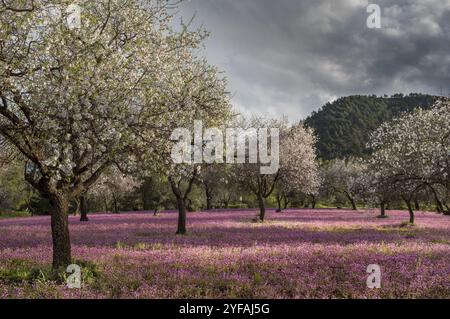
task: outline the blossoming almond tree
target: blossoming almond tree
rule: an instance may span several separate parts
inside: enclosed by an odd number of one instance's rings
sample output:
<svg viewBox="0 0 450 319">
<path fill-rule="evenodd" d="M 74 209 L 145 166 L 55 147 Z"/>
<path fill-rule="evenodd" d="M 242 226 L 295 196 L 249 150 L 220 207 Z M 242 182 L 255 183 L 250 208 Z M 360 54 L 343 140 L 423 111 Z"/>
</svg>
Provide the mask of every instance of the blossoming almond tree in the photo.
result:
<svg viewBox="0 0 450 319">
<path fill-rule="evenodd" d="M 316 160 L 315 145 L 316 140 L 312 130 L 304 127 L 302 123 L 297 124 L 292 127 L 288 127 L 287 123 L 283 120 L 266 120 L 259 118 L 254 118 L 248 121 L 244 121 L 241 127 L 246 130 L 248 127 L 259 128 L 278 128 L 280 137 L 279 149 L 280 163 L 280 169 L 273 174 L 262 174 L 261 169 L 262 163 L 243 163 L 234 165 L 234 175 L 243 190 L 249 191 L 256 196 L 260 212 L 258 216 L 259 221 L 264 222 L 265 218 L 266 208 L 265 201 L 273 192 L 276 186 L 283 188 L 290 189 L 307 193 L 313 193 L 318 184 L 318 168 Z M 259 146 L 256 154 L 260 157 L 262 151 Z M 270 138 L 269 134 L 264 138 Z"/>
<path fill-rule="evenodd" d="M 205 193 L 206 205 L 206 209 L 208 210 L 219 207 L 224 208 L 228 208 L 231 200 L 239 197 L 239 186 L 233 183 L 233 172 L 232 165 L 220 163 L 206 163 L 202 165 L 200 174 L 198 179 Z"/>
<path fill-rule="evenodd" d="M 357 194 L 355 182 L 358 182 L 358 177 L 362 175 L 363 173 L 364 166 L 359 159 L 349 158 L 347 159 L 337 159 L 333 161 L 327 166 L 323 168 L 323 186 L 331 193 L 341 193 L 346 196 L 351 205 L 353 210 L 357 210 L 355 198 Z"/>
<path fill-rule="evenodd" d="M 315 194 L 318 190 L 320 184 L 317 157 L 315 146 L 317 140 L 312 129 L 304 127 L 302 123 L 297 123 L 288 130 L 281 141 L 280 156 L 281 164 L 280 173 L 280 177 L 277 183 L 277 200 L 279 203 L 279 210 L 281 210 L 281 199 L 283 199 L 285 209 L 288 203 L 287 193 L 301 193 L 311 195 Z"/>
<path fill-rule="evenodd" d="M 158 148 L 159 155 L 155 156 L 154 152 L 144 152 L 141 156 L 141 162 L 138 166 L 149 172 L 161 169 L 168 177 L 169 183 L 176 200 L 179 213 L 177 234 L 186 235 L 186 214 L 187 202 L 194 185 L 199 179 L 204 153 L 207 149 L 203 139 L 204 130 L 202 126 L 197 132 L 195 126 L 196 121 L 201 121 L 202 125 L 209 127 L 224 127 L 232 115 L 226 78 L 222 76 L 218 70 L 203 59 L 195 59 L 191 63 L 179 66 L 177 72 L 173 72 L 170 83 L 184 83 L 179 88 L 175 86 L 170 95 L 171 104 L 178 106 L 184 112 L 179 112 L 175 125 L 171 127 L 170 141 L 185 145 L 179 150 L 174 143 L 165 143 Z M 159 165 L 155 165 L 155 159 Z M 200 154 L 200 159 L 196 154 Z M 181 159 L 176 162 L 176 158 Z"/>
<path fill-rule="evenodd" d="M 364 203 L 380 207 L 380 213 L 379 218 L 387 218 L 386 209 L 391 201 L 398 200 L 399 195 L 395 185 L 385 178 L 384 174 L 368 160 L 358 159 L 359 165 L 359 173 L 352 176 L 349 181 L 349 192 L 354 195 L 356 199 L 363 201 Z"/>
<path fill-rule="evenodd" d="M 169 183 L 177 202 L 177 208 L 179 213 L 177 230 L 176 234 L 181 235 L 186 234 L 186 222 L 187 218 L 186 213 L 187 201 L 195 183 L 202 183 L 201 175 L 202 169 L 206 169 L 205 163 L 199 162 L 195 158 L 196 149 L 203 156 L 208 150 L 206 144 L 202 141 L 201 145 L 196 144 L 194 137 L 187 129 L 183 138 L 187 146 L 180 155 L 186 160 L 183 162 L 173 162 L 174 156 L 165 159 L 165 165 Z M 213 98 L 208 98 L 210 104 L 208 108 L 204 108 L 205 104 L 197 102 L 190 107 L 195 111 L 192 117 L 192 122 L 199 115 L 203 122 L 211 125 L 227 123 L 230 117 L 230 105 L 228 99 L 228 93 L 224 90 L 225 86 L 220 86 L 222 89 L 218 91 L 212 90 L 215 86 L 209 86 L 206 90 L 216 96 Z M 223 160 L 219 159 L 209 164 L 218 165 L 222 165 Z M 219 157 L 221 153 L 219 149 L 214 148 L 213 152 Z M 186 125 L 189 117 L 185 117 Z M 203 131 L 197 132 L 203 136 Z"/>
<path fill-rule="evenodd" d="M 202 30 L 189 31 L 185 26 L 178 33 L 172 29 L 170 3 L 166 1 L 144 2 L 136 0 L 122 0 L 78 1 L 80 23 L 70 24 L 71 12 L 66 9 L 71 2 L 64 0 L 33 0 L 27 1 L 1 1 L 0 9 L 0 134 L 28 160 L 26 179 L 52 203 L 51 223 L 53 243 L 53 268 L 70 265 L 71 257 L 67 210 L 70 201 L 88 190 L 117 158 L 124 160 L 131 153 L 144 150 L 151 152 L 167 141 L 170 129 L 187 105 L 172 102 L 171 97 L 187 84 L 178 77 L 179 68 L 190 64 L 205 34 Z"/>
<path fill-rule="evenodd" d="M 450 101 L 442 100 L 429 110 L 418 109 L 392 121 L 384 124 L 372 135 L 369 146 L 373 151 L 370 161 L 372 167 L 376 168 L 386 181 L 394 185 L 407 205 L 410 215 L 410 222 L 414 224 L 414 215 L 412 201 L 418 192 L 427 188 L 433 191 L 438 187 L 442 187 L 448 190 L 450 186 L 450 159 L 449 155 L 450 145 Z"/>
<path fill-rule="evenodd" d="M 227 167 L 222 164 L 212 163 L 214 164 L 206 164 L 202 165 L 202 168 L 198 179 L 205 193 L 206 205 L 206 210 L 211 210 L 213 207 L 213 203 L 215 199 L 219 196 L 220 188 L 226 185 L 227 179 L 226 180 Z"/>
<path fill-rule="evenodd" d="M 103 198 L 105 202 L 105 208 L 108 212 L 108 208 L 112 206 L 113 213 L 119 213 L 119 201 L 139 187 L 139 183 L 136 178 L 130 175 L 126 174 L 122 172 L 115 166 L 111 166 L 107 171 L 106 170 L 89 191 L 89 195 L 99 198 Z M 112 203 L 112 205 L 107 205 L 108 201 Z"/>
<path fill-rule="evenodd" d="M 177 206 L 178 212 L 177 235 L 185 235 L 187 231 L 186 225 L 187 219 L 187 201 L 199 174 L 201 167 L 200 165 L 179 164 L 172 167 L 169 174 L 169 182 L 173 193 L 176 199 Z"/>
</svg>

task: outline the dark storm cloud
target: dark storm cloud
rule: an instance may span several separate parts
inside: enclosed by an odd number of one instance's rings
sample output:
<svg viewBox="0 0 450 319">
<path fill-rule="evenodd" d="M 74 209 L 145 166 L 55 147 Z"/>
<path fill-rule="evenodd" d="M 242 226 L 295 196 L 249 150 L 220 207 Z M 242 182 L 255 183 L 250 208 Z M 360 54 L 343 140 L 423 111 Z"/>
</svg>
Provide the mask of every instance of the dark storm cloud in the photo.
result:
<svg viewBox="0 0 450 319">
<path fill-rule="evenodd" d="M 294 120 L 304 117 L 327 101 L 349 94 L 389 94 L 397 92 L 420 92 L 436 94 L 442 90 L 447 94 L 450 90 L 450 0 L 404 0 L 394 1 L 382 0 L 374 1 L 382 8 L 382 29 L 370 29 L 366 27 L 368 1 L 364 0 L 317 0 L 311 1 L 289 0 L 191 0 L 184 3 L 181 13 L 188 16 L 196 13 L 196 23 L 201 24 L 213 33 L 207 43 L 206 54 L 210 61 L 226 71 L 230 84 L 230 90 L 234 93 L 233 102 L 244 113 L 258 113 L 274 116 L 283 114 Z"/>
</svg>

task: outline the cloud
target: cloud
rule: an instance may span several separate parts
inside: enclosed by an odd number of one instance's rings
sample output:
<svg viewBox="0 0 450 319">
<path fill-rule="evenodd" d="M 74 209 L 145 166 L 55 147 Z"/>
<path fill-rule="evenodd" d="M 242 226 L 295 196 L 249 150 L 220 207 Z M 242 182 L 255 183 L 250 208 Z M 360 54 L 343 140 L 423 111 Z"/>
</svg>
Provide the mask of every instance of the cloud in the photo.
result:
<svg viewBox="0 0 450 319">
<path fill-rule="evenodd" d="M 196 23 L 201 24 L 213 33 L 206 44 L 206 54 L 210 61 L 227 72 L 234 103 L 244 114 L 257 113 L 272 116 L 286 115 L 293 121 L 303 118 L 326 102 L 340 96 L 355 94 L 382 94 L 418 92 L 437 94 L 442 90 L 447 94 L 450 88 L 450 0 L 399 0 L 395 1 L 381 0 L 377 1 L 382 10 L 382 29 L 368 29 L 366 25 L 368 0 L 309 1 L 291 0 L 189 0 L 182 5 L 181 14 L 188 16 L 196 13 Z"/>
</svg>

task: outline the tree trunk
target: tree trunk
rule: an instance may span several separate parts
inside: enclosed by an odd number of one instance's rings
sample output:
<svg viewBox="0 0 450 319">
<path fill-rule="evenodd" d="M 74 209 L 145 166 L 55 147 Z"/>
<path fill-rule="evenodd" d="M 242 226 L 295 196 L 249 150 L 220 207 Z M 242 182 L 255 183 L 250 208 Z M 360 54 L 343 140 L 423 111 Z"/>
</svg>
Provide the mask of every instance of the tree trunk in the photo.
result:
<svg viewBox="0 0 450 319">
<path fill-rule="evenodd" d="M 114 213 L 117 214 L 119 213 L 118 209 L 118 205 L 116 196 L 114 194 L 113 196 L 113 201 L 114 209 Z"/>
<path fill-rule="evenodd" d="M 419 211 L 420 209 L 420 205 L 418 201 L 416 200 L 414 201 L 415 209 L 415 210 Z"/>
<path fill-rule="evenodd" d="M 80 197 L 80 209 L 81 215 L 80 220 L 81 222 L 85 222 L 89 221 L 89 219 L 87 215 L 88 212 L 86 200 L 84 195 L 83 195 L 81 196 Z"/>
<path fill-rule="evenodd" d="M 385 210 L 385 204 L 386 203 L 382 202 L 380 204 L 380 210 L 381 212 L 380 216 L 382 217 L 386 217 Z"/>
<path fill-rule="evenodd" d="M 311 203 L 312 209 L 315 209 L 316 204 L 316 200 L 314 195 L 309 196 L 311 197 Z"/>
<path fill-rule="evenodd" d="M 265 214 L 266 212 L 264 198 L 260 195 L 258 195 L 258 203 L 260 210 L 259 218 L 261 222 L 264 222 L 265 218 Z"/>
<path fill-rule="evenodd" d="M 444 202 L 443 207 L 446 207 L 444 208 L 443 209 L 443 214 L 447 216 L 450 216 L 450 207 L 445 203 Z"/>
<path fill-rule="evenodd" d="M 181 198 L 177 198 L 177 204 L 179 213 L 178 220 L 178 226 L 176 234 L 179 235 L 185 235 L 186 233 L 186 208 L 185 201 Z"/>
<path fill-rule="evenodd" d="M 183 193 L 180 188 L 179 183 L 177 184 L 173 179 L 173 178 L 169 176 L 169 180 L 173 193 L 177 200 L 177 204 L 179 213 L 178 220 L 178 226 L 176 234 L 182 235 L 186 234 L 186 202 L 188 199 L 188 194 L 192 191 L 192 187 L 196 179 L 197 174 L 195 169 L 194 173 L 190 179 L 186 191 Z"/>
<path fill-rule="evenodd" d="M 356 204 L 352 196 L 347 192 L 345 192 L 346 195 L 350 202 L 352 206 L 352 210 L 357 210 Z"/>
<path fill-rule="evenodd" d="M 441 202 L 437 193 L 435 189 L 434 188 L 430 186 L 431 191 L 433 194 L 436 204 L 436 209 L 438 212 L 439 213 L 445 213 L 445 211 L 442 202 Z"/>
<path fill-rule="evenodd" d="M 207 210 L 211 210 L 212 208 L 212 195 L 210 190 L 206 187 L 205 186 L 206 202 Z"/>
<path fill-rule="evenodd" d="M 63 196 L 54 195 L 50 200 L 52 208 L 51 221 L 52 238 L 53 246 L 53 269 L 58 269 L 67 267 L 71 262 L 71 249 L 68 222 L 68 212 L 69 200 Z"/>
<path fill-rule="evenodd" d="M 278 208 L 277 207 L 277 212 L 282 212 L 282 196 L 278 194 L 277 193 L 276 197 Z"/>
<path fill-rule="evenodd" d="M 289 202 L 286 195 L 284 195 L 283 198 L 284 203 L 283 204 L 284 209 L 286 210 L 289 204 Z"/>
<path fill-rule="evenodd" d="M 145 191 L 142 191 L 142 195 L 140 196 L 142 196 L 143 208 L 144 211 L 148 211 L 151 210 L 151 206 L 147 195 Z"/>
<path fill-rule="evenodd" d="M 108 213 L 109 211 L 109 207 L 106 197 L 103 198 L 103 202 L 105 209 L 105 213 Z"/>
<path fill-rule="evenodd" d="M 190 198 L 186 198 L 185 203 L 186 203 L 185 206 L 188 212 L 194 212 L 194 209 L 192 205 L 192 200 Z"/>
<path fill-rule="evenodd" d="M 231 193 L 227 196 L 225 196 L 224 201 L 224 208 L 227 209 L 229 208 L 229 203 L 231 200 L 232 193 L 231 195 Z"/>
<path fill-rule="evenodd" d="M 408 208 L 410 218 L 409 222 L 412 224 L 414 224 L 414 213 L 411 201 L 407 199 L 404 199 L 405 202 Z"/>
</svg>

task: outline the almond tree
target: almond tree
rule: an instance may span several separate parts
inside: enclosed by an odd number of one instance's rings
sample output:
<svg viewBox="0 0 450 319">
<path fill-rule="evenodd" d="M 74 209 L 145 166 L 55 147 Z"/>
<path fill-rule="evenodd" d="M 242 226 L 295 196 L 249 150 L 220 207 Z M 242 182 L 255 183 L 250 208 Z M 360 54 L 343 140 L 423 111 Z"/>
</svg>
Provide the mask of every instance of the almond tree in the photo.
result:
<svg viewBox="0 0 450 319">
<path fill-rule="evenodd" d="M 173 148 L 171 152 L 171 156 L 164 159 L 166 172 L 170 186 L 177 202 L 178 216 L 178 225 L 176 234 L 181 235 L 186 235 L 186 214 L 187 202 L 194 185 L 197 183 L 202 183 L 202 171 L 209 165 L 224 165 L 222 155 L 223 149 L 223 142 L 218 144 L 222 146 L 222 151 L 220 148 L 214 148 L 215 158 L 210 162 L 202 163 L 205 160 L 204 155 L 211 151 L 208 147 L 203 138 L 204 134 L 203 128 L 198 132 L 191 133 L 190 129 L 182 128 L 180 132 L 174 132 L 171 138 L 185 145 L 182 149 Z M 228 102 L 228 93 L 222 90 L 220 95 L 210 101 L 214 102 L 209 109 L 205 109 L 206 112 L 196 112 L 196 114 L 202 114 L 203 123 L 208 123 L 212 125 L 220 123 L 225 123 L 229 120 L 230 112 L 230 106 Z M 198 137 L 202 141 L 195 141 Z M 187 116 L 184 121 L 189 121 Z M 199 107 L 203 105 L 193 105 Z M 219 135 L 219 139 L 224 137 Z M 198 159 L 196 154 L 200 154 Z"/>
<path fill-rule="evenodd" d="M 257 128 L 277 128 L 279 131 L 280 141 L 279 146 L 271 145 L 271 149 L 268 148 L 272 156 L 275 147 L 279 147 L 279 162 L 280 166 L 278 170 L 271 174 L 263 174 L 260 168 L 268 164 L 260 163 L 250 163 L 248 162 L 234 165 L 234 175 L 243 190 L 249 191 L 256 196 L 260 212 L 258 216 L 259 221 L 264 222 L 266 210 L 265 201 L 273 192 L 277 185 L 281 188 L 290 189 L 305 192 L 312 192 L 318 185 L 316 155 L 314 145 L 316 141 L 312 130 L 304 127 L 302 123 L 297 124 L 290 128 L 284 120 L 266 120 L 259 118 L 255 118 L 240 125 L 246 130 L 250 127 Z M 259 145 L 257 151 L 258 158 L 265 154 Z M 263 140 L 271 137 L 269 133 L 261 138 Z M 251 157 L 248 152 L 248 157 Z"/>
<path fill-rule="evenodd" d="M 213 208 L 214 203 L 223 208 L 228 208 L 231 200 L 238 197 L 239 187 L 234 182 L 232 165 L 215 163 L 211 164 L 203 164 L 199 177 L 200 184 L 204 188 L 206 200 L 206 208 L 209 209 Z"/>
<path fill-rule="evenodd" d="M 200 165 L 191 165 L 187 164 L 181 165 L 181 164 L 173 167 L 169 175 L 169 182 L 173 193 L 176 199 L 177 207 L 179 214 L 178 213 L 177 235 L 185 235 L 187 231 L 186 227 L 187 217 L 187 201 L 199 174 L 201 167 Z"/>
<path fill-rule="evenodd" d="M 228 166 L 227 166 L 222 170 L 223 174 L 219 180 L 217 193 L 217 199 L 220 206 L 222 208 L 228 209 L 231 201 L 233 200 L 237 200 L 240 198 L 239 189 L 239 185 L 234 184 L 234 179 L 232 174 L 233 170 Z"/>
<path fill-rule="evenodd" d="M 105 204 L 105 209 L 112 208 L 113 213 L 119 214 L 119 203 L 125 196 L 131 193 L 139 187 L 139 183 L 136 178 L 121 172 L 115 165 L 106 170 L 89 191 L 89 195 L 93 196 L 97 198 L 102 198 Z"/>
<path fill-rule="evenodd" d="M 158 211 L 162 208 L 166 208 L 171 200 L 170 194 L 171 190 L 169 188 L 167 177 L 162 175 L 161 173 L 157 174 L 156 173 L 151 175 L 144 174 L 144 176 L 139 176 L 140 184 L 138 189 L 141 196 L 142 203 L 144 212 L 145 211 L 153 210 L 154 217 L 158 215 Z M 144 171 L 140 173 L 146 173 Z"/>
<path fill-rule="evenodd" d="M 442 187 L 448 190 L 450 186 L 450 159 L 449 155 L 450 143 L 450 101 L 442 100 L 429 110 L 418 109 L 392 121 L 384 124 L 372 135 L 369 145 L 373 152 L 370 160 L 371 166 L 380 173 L 385 181 L 393 185 L 407 205 L 410 216 L 410 223 L 414 223 L 414 211 L 412 202 L 419 192 L 428 189 L 435 191 L 437 187 Z"/>
<path fill-rule="evenodd" d="M 141 156 L 141 166 L 150 173 L 155 170 L 162 170 L 167 175 L 170 186 L 177 201 L 177 207 L 179 212 L 177 234 L 182 235 L 186 234 L 186 213 L 187 201 L 195 183 L 199 181 L 199 176 L 205 155 L 209 148 L 205 142 L 209 128 L 226 126 L 232 114 L 226 78 L 222 76 L 218 69 L 210 65 L 203 59 L 195 59 L 188 64 L 180 66 L 177 71 L 172 73 L 171 83 L 184 83 L 179 88 L 175 87 L 171 90 L 170 103 L 184 111 L 175 119 L 176 123 L 171 129 L 170 140 L 177 143 L 166 143 L 158 148 L 158 156 L 153 152 L 144 152 Z M 216 160 L 206 164 L 220 163 L 224 162 L 219 153 L 220 147 L 216 150 Z M 195 123 L 200 123 L 202 127 L 197 127 Z M 155 165 L 156 157 L 159 165 Z M 223 153 L 223 139 L 221 145 Z M 181 149 L 176 145 L 182 145 Z"/>
<path fill-rule="evenodd" d="M 353 210 L 357 210 L 356 202 L 355 198 L 357 194 L 354 183 L 356 182 L 358 178 L 363 172 L 364 167 L 360 160 L 350 158 L 345 160 L 341 159 L 337 159 L 331 162 L 328 167 L 325 167 L 323 171 L 323 179 L 324 187 L 326 187 L 329 192 L 337 193 L 341 193 L 345 195 L 351 204 Z"/>
<path fill-rule="evenodd" d="M 317 140 L 312 129 L 304 127 L 302 123 L 298 123 L 289 129 L 283 137 L 280 144 L 281 148 L 280 152 L 281 160 L 280 177 L 277 183 L 277 200 L 279 204 L 279 209 L 281 212 L 281 200 L 284 200 L 284 209 L 289 202 L 287 197 L 289 193 L 301 193 L 311 195 L 316 194 L 320 185 L 317 157 L 315 146 Z"/>
<path fill-rule="evenodd" d="M 174 103 L 172 98 L 188 83 L 180 81 L 179 72 L 192 62 L 206 33 L 201 30 L 190 31 L 184 25 L 179 32 L 172 29 L 171 4 L 167 1 L 144 2 L 136 0 L 105 0 L 93 1 L 81 0 L 77 2 L 80 14 L 73 24 L 73 11 L 67 10 L 71 0 L 31 0 L 27 1 L 1 1 L 0 9 L 0 133 L 28 162 L 26 173 L 26 180 L 43 195 L 49 199 L 52 206 L 51 223 L 53 246 L 53 267 L 57 268 L 71 264 L 71 252 L 68 222 L 68 207 L 70 202 L 87 191 L 113 162 L 124 159 L 135 152 L 158 150 L 163 143 L 167 143 L 171 128 L 189 105 Z"/>
<path fill-rule="evenodd" d="M 264 222 L 266 211 L 266 206 L 265 201 L 275 190 L 276 184 L 280 177 L 279 170 L 279 164 L 274 172 L 265 175 L 262 171 L 262 166 L 268 165 L 261 162 L 262 156 L 261 147 L 258 142 L 261 141 L 265 144 L 266 156 L 270 153 L 271 157 L 276 157 L 277 162 L 280 163 L 279 156 L 279 136 L 283 134 L 279 130 L 284 131 L 287 127 L 286 120 L 267 120 L 260 117 L 253 117 L 250 119 L 240 118 L 236 120 L 235 141 L 232 143 L 240 148 L 240 152 L 234 150 L 226 152 L 231 152 L 232 163 L 228 162 L 231 166 L 233 170 L 232 175 L 242 191 L 251 193 L 256 197 L 259 209 L 257 220 Z M 275 142 L 273 146 L 268 141 L 274 142 L 269 132 L 271 128 L 275 129 Z M 259 135 L 262 131 L 264 136 Z M 246 153 L 242 154 L 243 150 Z"/>
<path fill-rule="evenodd" d="M 204 164 L 202 166 L 201 173 L 198 179 L 205 193 L 206 205 L 206 210 L 210 210 L 213 208 L 213 204 L 214 200 L 218 195 L 220 188 L 226 181 L 226 169 L 225 165 L 221 164 Z"/>
<path fill-rule="evenodd" d="M 354 176 L 349 182 L 350 188 L 350 192 L 358 199 L 368 204 L 372 204 L 380 207 L 380 213 L 379 218 L 387 218 L 386 209 L 391 201 L 399 199 L 398 191 L 395 187 L 378 169 L 379 168 L 373 166 L 373 164 L 368 161 L 360 161 L 360 173 Z"/>
<path fill-rule="evenodd" d="M 450 216 L 450 190 L 438 185 L 438 186 L 430 190 L 432 197 L 434 200 L 436 204 L 436 208 L 438 212 Z"/>
</svg>

